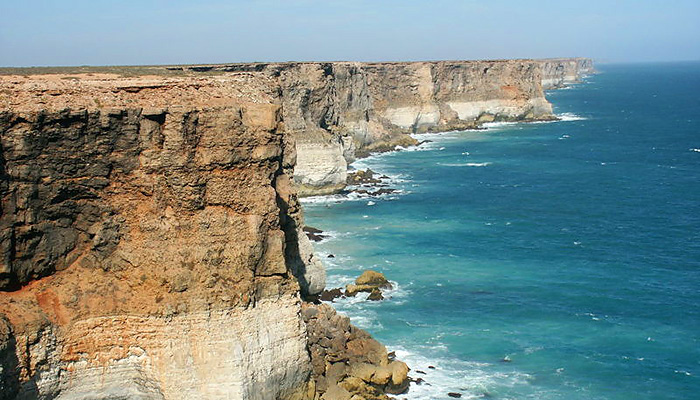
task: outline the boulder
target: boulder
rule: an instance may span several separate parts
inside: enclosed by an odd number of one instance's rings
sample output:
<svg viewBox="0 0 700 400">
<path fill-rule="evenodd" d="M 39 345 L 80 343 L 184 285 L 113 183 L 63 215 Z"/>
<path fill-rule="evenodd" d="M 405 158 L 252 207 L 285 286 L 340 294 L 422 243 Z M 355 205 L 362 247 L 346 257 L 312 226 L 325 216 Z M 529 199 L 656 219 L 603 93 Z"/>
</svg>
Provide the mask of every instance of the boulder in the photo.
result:
<svg viewBox="0 0 700 400">
<path fill-rule="evenodd" d="M 349 377 L 339 384 L 342 387 L 362 399 L 369 400 L 389 400 L 391 399 L 378 388 L 361 380 L 361 379 L 353 377 Z"/>
<path fill-rule="evenodd" d="M 377 367 L 372 377 L 370 382 L 377 385 L 384 386 L 390 383 L 392 376 L 392 369 L 387 366 Z"/>
<path fill-rule="evenodd" d="M 400 361 L 392 361 L 389 366 L 391 370 L 392 374 L 391 379 L 393 385 L 398 386 L 403 384 L 408 381 L 408 373 L 410 370 L 408 366 L 404 362 Z"/>
<path fill-rule="evenodd" d="M 334 385 L 329 386 L 325 393 L 321 396 L 321 400 L 351 400 L 352 395 L 349 391 L 343 388 L 338 385 L 334 384 Z"/>
<path fill-rule="evenodd" d="M 340 288 L 336 288 L 334 289 L 328 290 L 324 290 L 319 296 L 319 300 L 324 301 L 332 301 L 335 299 L 343 296 L 343 292 Z"/>
<path fill-rule="evenodd" d="M 368 295 L 368 300 L 375 301 L 383 300 L 384 298 L 381 291 L 377 288 L 374 288 L 370 293 L 369 297 Z"/>
<path fill-rule="evenodd" d="M 347 376 L 348 366 L 343 362 L 338 362 L 330 364 L 327 368 L 326 373 L 325 374 L 329 383 L 337 383 L 343 380 Z"/>
<path fill-rule="evenodd" d="M 363 285 L 347 284 L 345 290 L 345 296 L 352 297 L 356 296 L 358 293 L 363 292 L 371 293 L 376 287 L 368 285 Z"/>
<path fill-rule="evenodd" d="M 366 382 L 371 382 L 371 379 L 375 372 L 377 367 L 371 364 L 367 363 L 356 363 L 351 365 L 349 371 L 349 375 L 354 377 L 359 378 Z"/>
<path fill-rule="evenodd" d="M 365 285 L 382 288 L 391 288 L 391 285 L 384 275 L 382 273 L 371 270 L 367 270 L 362 273 L 355 281 L 355 285 Z"/>
</svg>

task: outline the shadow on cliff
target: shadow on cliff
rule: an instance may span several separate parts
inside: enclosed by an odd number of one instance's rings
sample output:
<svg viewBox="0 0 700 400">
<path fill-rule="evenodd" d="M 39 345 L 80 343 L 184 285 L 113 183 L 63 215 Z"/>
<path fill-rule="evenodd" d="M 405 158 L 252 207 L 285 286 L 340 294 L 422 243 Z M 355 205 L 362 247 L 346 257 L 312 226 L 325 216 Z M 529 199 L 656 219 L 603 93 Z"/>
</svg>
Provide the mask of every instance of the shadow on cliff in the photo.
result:
<svg viewBox="0 0 700 400">
<path fill-rule="evenodd" d="M 299 244 L 301 228 L 297 220 L 294 216 L 299 216 L 301 212 L 300 206 L 294 195 L 290 198 L 290 202 L 286 201 L 277 193 L 276 198 L 277 204 L 280 210 L 280 223 L 285 235 L 285 260 L 288 268 L 297 280 L 300 286 L 302 299 L 311 301 L 314 297 L 309 294 L 310 283 L 307 278 L 307 264 L 302 255 Z"/>
<path fill-rule="evenodd" d="M 9 321 L 0 313 L 0 400 L 9 400 L 17 398 L 20 387 L 19 370 L 19 362 L 16 351 L 16 340 Z M 36 386 L 35 382 L 31 381 L 26 384 L 23 391 L 36 393 Z"/>
</svg>

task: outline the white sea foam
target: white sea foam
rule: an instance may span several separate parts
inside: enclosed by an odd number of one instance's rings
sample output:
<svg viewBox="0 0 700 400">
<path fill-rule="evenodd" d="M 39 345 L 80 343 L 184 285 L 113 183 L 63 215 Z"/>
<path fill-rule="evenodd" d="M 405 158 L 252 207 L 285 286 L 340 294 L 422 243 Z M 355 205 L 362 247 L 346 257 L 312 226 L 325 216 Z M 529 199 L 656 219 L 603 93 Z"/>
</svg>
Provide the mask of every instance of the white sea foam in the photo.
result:
<svg viewBox="0 0 700 400">
<path fill-rule="evenodd" d="M 493 164 L 490 162 L 486 162 L 478 163 L 472 162 L 468 162 L 466 163 L 439 163 L 437 164 L 441 166 L 458 167 L 483 167 Z"/>
<path fill-rule="evenodd" d="M 573 113 L 564 113 L 556 115 L 560 120 L 564 122 L 586 120 L 587 118 L 577 115 Z"/>
<path fill-rule="evenodd" d="M 691 151 L 700 153 L 700 148 L 690 148 L 692 149 L 688 149 Z"/>
<path fill-rule="evenodd" d="M 421 384 L 412 383 L 409 392 L 400 397 L 412 400 L 437 399 L 450 399 L 447 393 L 452 392 L 462 393 L 462 399 L 482 399 L 489 396 L 489 389 L 498 386 L 505 386 L 528 385 L 532 379 L 530 375 L 518 372 L 494 372 L 491 364 L 458 360 L 450 357 L 428 357 L 424 353 L 445 352 L 444 346 L 424 346 L 415 350 L 408 350 L 401 346 L 393 346 L 389 345 L 388 348 L 394 350 L 398 358 L 406 362 L 412 370 L 410 374 L 413 378 L 421 378 L 425 381 Z M 416 371 L 421 371 L 426 374 L 421 374 Z"/>
<path fill-rule="evenodd" d="M 299 199 L 302 205 L 317 204 L 329 204 L 340 203 L 350 201 L 366 201 L 373 202 L 372 199 L 395 199 L 397 195 L 401 195 L 408 192 L 398 188 L 394 188 L 394 192 L 375 195 L 368 193 L 360 193 L 353 191 L 347 193 L 327 195 L 312 196 Z M 370 192 L 378 190 L 375 186 L 369 185 L 360 185 L 356 186 L 349 186 L 348 190 L 359 189 L 365 189 L 370 191 Z M 398 184 L 398 180 L 389 179 L 387 184 L 392 187 L 391 183 Z"/>
<path fill-rule="evenodd" d="M 448 132 L 412 134 L 410 136 L 419 141 L 430 141 L 419 146 L 425 146 L 429 148 L 435 149 L 438 147 L 436 143 L 444 142 L 459 139 L 462 135 L 463 131 L 448 131 Z"/>
<path fill-rule="evenodd" d="M 362 193 L 351 192 L 346 194 L 338 194 L 315 196 L 301 198 L 300 201 L 303 204 L 322 204 L 339 203 L 347 201 L 362 201 L 366 200 L 372 196 Z"/>
<path fill-rule="evenodd" d="M 429 151 L 434 150 L 433 146 L 430 146 L 431 143 L 424 143 L 419 145 L 413 146 L 404 147 L 402 146 L 397 146 L 396 149 L 398 151 L 414 152 L 419 151 Z"/>
<path fill-rule="evenodd" d="M 481 126 L 483 127 L 490 130 L 496 130 L 502 128 L 510 127 L 518 124 L 518 122 L 487 122 L 489 123 L 485 123 Z"/>
</svg>

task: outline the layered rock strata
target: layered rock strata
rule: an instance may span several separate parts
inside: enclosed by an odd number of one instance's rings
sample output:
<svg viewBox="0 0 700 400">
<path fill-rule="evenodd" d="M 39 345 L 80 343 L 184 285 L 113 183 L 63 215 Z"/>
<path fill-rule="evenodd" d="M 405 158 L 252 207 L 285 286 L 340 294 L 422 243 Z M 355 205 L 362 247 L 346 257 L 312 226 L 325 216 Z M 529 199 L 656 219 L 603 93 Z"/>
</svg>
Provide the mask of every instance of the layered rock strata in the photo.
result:
<svg viewBox="0 0 700 400">
<path fill-rule="evenodd" d="M 242 399 L 307 398 L 310 364 L 299 293 L 313 294 L 324 288 L 324 272 L 302 230 L 302 216 L 290 175 L 294 164 L 294 145 L 284 133 L 275 82 L 258 73 L 200 78 L 122 78 L 114 76 L 2 76 L 2 109 L 0 119 L 2 215 L 0 219 L 0 315 L 1 398 L 97 399 L 101 398 L 192 399 L 238 398 Z"/>
<path fill-rule="evenodd" d="M 241 64 L 208 66 L 176 67 L 196 71 L 261 71 L 279 82 L 286 130 L 297 137 L 297 164 L 294 171 L 294 178 L 302 195 L 327 194 L 341 190 L 345 184 L 347 163 L 372 152 L 392 150 L 397 146 L 407 146 L 417 143 L 408 133 L 476 128 L 483 122 L 548 120 L 554 118 L 551 106 L 544 96 L 543 86 L 552 87 L 577 79 L 580 74 L 592 65 L 588 59 L 559 59 L 545 61 L 519 60 L 389 63 L 360 63 L 356 62 Z"/>
<path fill-rule="evenodd" d="M 262 69 L 280 81 L 285 126 L 297 139 L 297 164 L 293 175 L 302 195 L 335 193 L 345 186 L 347 164 L 356 158 L 377 151 L 393 150 L 397 146 L 408 146 L 417 143 L 408 133 L 474 128 L 483 122 L 499 120 L 540 120 L 553 118 L 551 106 L 545 99 L 541 85 L 542 78 L 539 64 L 531 61 L 474 61 L 464 62 L 368 63 L 327 63 L 273 64 L 265 65 Z"/>
</svg>

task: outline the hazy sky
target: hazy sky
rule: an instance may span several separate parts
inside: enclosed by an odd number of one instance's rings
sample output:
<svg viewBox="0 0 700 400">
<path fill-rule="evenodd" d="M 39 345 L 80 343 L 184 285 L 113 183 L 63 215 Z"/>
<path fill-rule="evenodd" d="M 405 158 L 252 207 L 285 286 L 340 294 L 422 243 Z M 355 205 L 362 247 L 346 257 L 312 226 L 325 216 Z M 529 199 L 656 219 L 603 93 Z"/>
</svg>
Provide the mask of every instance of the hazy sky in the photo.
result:
<svg viewBox="0 0 700 400">
<path fill-rule="evenodd" d="M 590 56 L 602 61 L 700 60 L 700 0 L 545 0 L 537 1 L 515 0 L 386 0 L 289 0 L 285 1 L 161 0 L 131 0 L 111 1 L 89 0 L 0 0 L 0 66 L 69 65 L 114 65 L 306 60 L 417 60 Z"/>
</svg>

